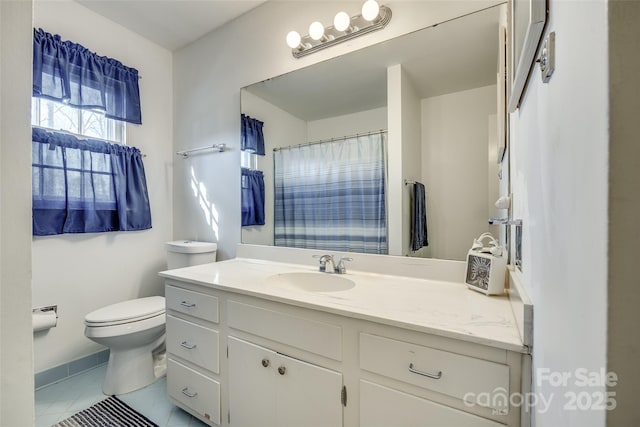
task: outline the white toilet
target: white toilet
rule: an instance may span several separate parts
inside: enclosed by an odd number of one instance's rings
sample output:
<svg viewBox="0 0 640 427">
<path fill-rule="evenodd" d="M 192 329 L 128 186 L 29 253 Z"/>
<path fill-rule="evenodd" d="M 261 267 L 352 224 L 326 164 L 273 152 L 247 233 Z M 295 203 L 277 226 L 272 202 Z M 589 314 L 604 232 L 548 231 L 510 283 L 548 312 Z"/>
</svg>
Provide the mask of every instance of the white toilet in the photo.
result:
<svg viewBox="0 0 640 427">
<path fill-rule="evenodd" d="M 163 346 L 165 339 L 165 299 L 161 296 L 153 296 L 116 303 L 91 312 L 85 316 L 85 337 L 110 348 L 110 353 L 103 391 L 106 395 L 115 395 L 124 394 L 144 387 L 152 383 L 159 377 L 154 370 L 153 352 Z M 167 242 L 167 266 L 172 269 L 206 263 L 215 262 L 217 247 L 215 243 L 184 241 Z"/>
</svg>

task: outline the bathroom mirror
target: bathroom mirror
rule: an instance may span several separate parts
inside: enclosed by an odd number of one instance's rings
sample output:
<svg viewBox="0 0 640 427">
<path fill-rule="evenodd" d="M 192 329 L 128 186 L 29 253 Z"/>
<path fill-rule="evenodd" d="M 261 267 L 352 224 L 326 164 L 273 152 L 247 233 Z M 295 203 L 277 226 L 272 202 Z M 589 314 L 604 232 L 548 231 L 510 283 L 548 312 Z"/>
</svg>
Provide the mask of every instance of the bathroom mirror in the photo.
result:
<svg viewBox="0 0 640 427">
<path fill-rule="evenodd" d="M 547 7 L 547 0 L 512 0 L 510 4 L 511 26 L 510 41 L 511 51 L 510 59 L 511 81 L 511 92 L 509 96 L 508 111 L 513 112 L 519 105 L 524 93 L 529 75 L 535 59 L 536 51 L 546 23 Z"/>
<path fill-rule="evenodd" d="M 242 153 L 242 167 L 263 171 L 265 187 L 265 225 L 242 227 L 242 242 L 246 244 L 274 245 L 274 149 L 385 130 L 387 221 L 389 254 L 464 260 L 474 238 L 486 231 L 499 232 L 489 227 L 487 218 L 501 214 L 492 205 L 506 187 L 508 172 L 500 173 L 506 164 L 498 161 L 498 97 L 497 82 L 500 22 L 506 21 L 506 5 L 501 5 L 480 11 L 242 88 L 241 93 L 241 113 L 264 122 L 265 156 Z M 412 182 L 424 183 L 426 191 L 427 228 L 429 245 L 417 251 L 410 249 Z"/>
</svg>

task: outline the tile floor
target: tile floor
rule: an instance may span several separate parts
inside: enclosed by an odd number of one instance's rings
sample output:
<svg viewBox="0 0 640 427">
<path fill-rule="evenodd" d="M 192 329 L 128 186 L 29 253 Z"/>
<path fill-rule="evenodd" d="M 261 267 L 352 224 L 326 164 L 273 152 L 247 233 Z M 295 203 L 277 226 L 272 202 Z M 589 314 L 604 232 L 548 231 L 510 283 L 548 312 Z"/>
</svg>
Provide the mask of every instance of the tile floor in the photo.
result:
<svg viewBox="0 0 640 427">
<path fill-rule="evenodd" d="M 35 392 L 35 399 L 36 427 L 49 427 L 81 410 L 85 409 L 97 402 L 106 398 L 102 393 L 101 389 L 106 370 L 106 364 L 96 368 L 44 387 Z M 166 378 L 162 378 L 153 384 L 141 390 L 118 396 L 124 402 L 157 424 L 161 427 L 206 427 L 206 425 L 172 404 L 168 399 L 166 393 Z"/>
</svg>

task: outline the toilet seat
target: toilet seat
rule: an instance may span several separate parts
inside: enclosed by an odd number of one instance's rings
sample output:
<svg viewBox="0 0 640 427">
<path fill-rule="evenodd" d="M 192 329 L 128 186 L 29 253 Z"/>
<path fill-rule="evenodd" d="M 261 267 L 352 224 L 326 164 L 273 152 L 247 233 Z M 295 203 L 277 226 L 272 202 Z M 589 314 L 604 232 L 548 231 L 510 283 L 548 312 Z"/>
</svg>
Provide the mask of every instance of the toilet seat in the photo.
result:
<svg viewBox="0 0 640 427">
<path fill-rule="evenodd" d="M 152 318 L 158 316 L 164 316 L 165 312 L 165 301 L 164 297 L 158 296 L 149 297 L 126 301 L 110 305 L 99 309 L 89 313 L 85 316 L 85 325 L 89 327 L 99 327 L 119 325 L 136 322 Z"/>
</svg>

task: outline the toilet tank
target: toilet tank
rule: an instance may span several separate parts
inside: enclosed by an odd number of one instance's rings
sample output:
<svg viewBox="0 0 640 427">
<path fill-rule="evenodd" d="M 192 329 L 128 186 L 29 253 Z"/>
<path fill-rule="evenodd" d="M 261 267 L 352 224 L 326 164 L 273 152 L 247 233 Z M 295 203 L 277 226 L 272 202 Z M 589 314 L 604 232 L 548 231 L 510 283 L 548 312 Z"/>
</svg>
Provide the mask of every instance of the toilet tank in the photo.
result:
<svg viewBox="0 0 640 427">
<path fill-rule="evenodd" d="M 215 243 L 183 240 L 166 242 L 167 256 L 167 269 L 173 269 L 215 262 L 216 260 L 217 244 Z"/>
</svg>

